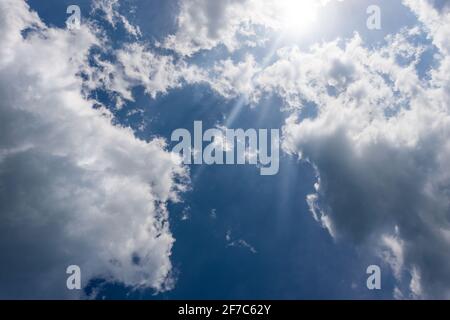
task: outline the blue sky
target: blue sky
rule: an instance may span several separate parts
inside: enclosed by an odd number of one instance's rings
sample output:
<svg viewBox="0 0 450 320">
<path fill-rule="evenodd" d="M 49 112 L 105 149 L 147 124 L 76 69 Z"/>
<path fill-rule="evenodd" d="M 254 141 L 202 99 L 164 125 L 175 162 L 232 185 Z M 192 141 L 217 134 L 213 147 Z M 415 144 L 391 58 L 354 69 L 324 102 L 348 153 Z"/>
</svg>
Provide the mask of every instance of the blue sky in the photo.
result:
<svg viewBox="0 0 450 320">
<path fill-rule="evenodd" d="M 448 86 L 450 10 L 443 1 L 323 1 L 314 12 L 306 6 L 281 7 L 270 0 L 256 4 L 253 0 L 229 1 L 212 4 L 202 0 L 138 0 L 22 1 L 6 1 L 2 11 L 11 16 L 0 28 L 11 37 L 6 40 L 8 52 L 0 52 L 0 76 L 5 103 L 0 110 L 9 122 L 27 133 L 14 130 L 0 143 L 0 195 L 5 235 L 10 235 L 10 246 L 1 245 L 6 264 L 0 269 L 5 290 L 0 297 L 30 297 L 22 282 L 30 277 L 37 298 L 156 299 L 374 299 L 450 297 L 450 276 L 448 272 L 449 218 L 448 121 Z M 201 120 L 204 128 L 281 129 L 280 171 L 274 176 L 261 176 L 256 166 L 180 166 L 170 163 L 171 133 L 181 127 L 192 132 L 194 122 Z M 83 275 L 83 291 L 66 292 L 64 265 L 79 264 Z M 81 8 L 81 30 L 66 30 L 66 8 L 73 3 Z M 373 264 L 381 266 L 382 290 L 368 290 L 366 268 Z M 369 30 L 366 24 L 370 4 L 381 8 L 381 30 Z M 299 28 L 287 23 L 286 11 L 299 10 L 297 20 L 316 14 L 318 19 Z"/>
</svg>

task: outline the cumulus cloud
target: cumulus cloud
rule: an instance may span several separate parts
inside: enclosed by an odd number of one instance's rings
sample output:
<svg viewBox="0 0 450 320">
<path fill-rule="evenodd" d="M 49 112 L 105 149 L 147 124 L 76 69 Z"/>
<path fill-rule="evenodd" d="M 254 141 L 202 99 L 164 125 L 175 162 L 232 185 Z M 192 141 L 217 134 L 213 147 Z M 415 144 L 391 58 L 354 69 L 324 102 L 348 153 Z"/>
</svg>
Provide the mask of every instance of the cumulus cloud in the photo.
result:
<svg viewBox="0 0 450 320">
<path fill-rule="evenodd" d="M 89 50 L 100 42 L 87 24 L 79 30 L 73 31 L 46 27 L 24 1 L 6 0 L 0 2 L 0 114 L 0 243 L 2 258 L 0 270 L 0 296 L 6 298 L 51 298 L 76 297 L 80 294 L 66 289 L 66 266 L 74 264 L 81 266 L 83 287 L 91 278 L 99 277 L 137 288 L 167 289 L 170 284 L 171 261 L 170 256 L 174 239 L 169 229 L 166 202 L 177 199 L 177 194 L 184 189 L 185 169 L 177 165 L 169 152 L 165 151 L 165 142 L 157 138 L 147 142 L 136 139 L 130 129 L 113 125 L 108 110 L 92 108 L 93 103 L 81 94 L 83 83 L 77 74 L 86 67 Z"/>
<path fill-rule="evenodd" d="M 247 0 L 208 1 L 206 0 L 190 0 L 180 2 L 180 12 L 177 18 L 178 28 L 176 33 L 167 37 L 163 44 L 164 47 L 173 49 L 183 55 L 191 55 L 196 52 L 203 49 L 209 50 L 220 44 L 224 44 L 228 49 L 233 50 L 239 45 L 235 35 L 240 31 L 241 26 L 248 20 L 241 13 L 246 11 L 246 6 L 251 2 Z"/>
<path fill-rule="evenodd" d="M 185 84 L 193 84 L 201 82 L 208 82 L 209 77 L 206 71 L 195 65 L 190 65 L 182 60 L 175 61 L 173 57 L 169 55 L 156 54 L 147 45 L 137 42 L 132 43 L 127 43 L 119 49 L 109 51 L 114 57 L 114 61 L 103 59 L 100 54 L 94 56 L 95 64 L 85 67 L 83 71 L 87 78 L 85 84 L 88 89 L 102 88 L 106 90 L 117 94 L 117 103 L 116 105 L 119 109 L 126 101 L 135 101 L 132 92 L 133 87 L 142 86 L 147 94 L 154 99 L 159 95 L 163 95 L 174 89 L 182 87 Z"/>
<path fill-rule="evenodd" d="M 227 99 L 231 99 L 240 96 L 245 96 L 250 101 L 257 102 L 259 98 L 259 92 L 255 78 L 260 71 L 261 67 L 256 62 L 253 56 L 249 54 L 241 61 L 236 63 L 229 59 L 218 61 L 210 71 L 207 76 L 203 78 L 215 91 Z"/>
<path fill-rule="evenodd" d="M 424 25 L 425 33 L 419 28 L 405 29 L 399 34 L 388 37 L 386 46 L 370 49 L 365 47 L 358 35 L 343 43 L 338 41 L 315 46 L 306 52 L 291 48 L 279 51 L 279 60 L 262 73 L 262 77 L 265 90 L 278 92 L 294 110 L 284 127 L 284 147 L 286 151 L 297 154 L 312 164 L 317 172 L 316 192 L 308 196 L 307 201 L 314 216 L 336 239 L 346 239 L 377 253 L 391 266 L 398 281 L 394 296 L 419 298 L 427 297 L 450 298 L 450 256 L 448 249 L 450 242 L 450 166 L 450 123 L 448 67 L 448 41 L 444 40 L 450 27 L 447 11 L 438 11 L 428 1 L 405 1 L 419 16 Z M 428 77 L 422 78 L 418 75 L 417 66 L 426 47 L 425 41 L 416 41 L 429 37 L 438 50 L 437 67 L 431 69 Z M 302 107 L 309 102 L 316 107 L 316 115 L 304 118 L 300 117 Z"/>
<path fill-rule="evenodd" d="M 285 25 L 287 13 L 292 14 L 296 0 L 226 0 L 220 1 L 198 0 L 181 0 L 177 21 L 178 27 L 176 32 L 168 36 L 161 45 L 166 48 L 172 49 L 182 56 L 190 56 L 201 50 L 210 50 L 220 45 L 225 46 L 228 51 L 234 51 L 243 45 L 252 46 L 260 45 L 265 42 L 265 36 L 261 29 L 269 31 L 282 29 Z M 323 6 L 330 0 L 301 0 L 304 2 L 308 1 L 311 6 Z"/>
</svg>

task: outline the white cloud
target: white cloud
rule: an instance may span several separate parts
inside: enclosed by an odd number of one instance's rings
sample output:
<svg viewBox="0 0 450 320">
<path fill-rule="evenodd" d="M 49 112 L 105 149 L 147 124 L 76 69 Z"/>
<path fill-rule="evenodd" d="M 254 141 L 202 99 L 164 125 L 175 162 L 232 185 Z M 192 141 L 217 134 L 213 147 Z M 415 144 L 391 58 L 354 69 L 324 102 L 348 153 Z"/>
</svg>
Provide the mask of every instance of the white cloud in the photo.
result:
<svg viewBox="0 0 450 320">
<path fill-rule="evenodd" d="M 264 42 L 266 37 L 260 29 L 271 30 L 279 30 L 285 27 L 286 20 L 292 16 L 292 12 L 296 10 L 301 14 L 299 5 L 296 0 L 226 0 L 220 1 L 198 0 L 180 0 L 180 11 L 177 17 L 177 31 L 165 39 L 162 46 L 174 50 L 181 55 L 190 56 L 201 50 L 210 50 L 220 45 L 224 45 L 228 51 L 234 51 L 244 44 L 250 46 L 258 45 Z M 330 0 L 301 0 L 308 3 L 310 7 L 324 5 Z M 298 19 L 304 19 L 309 16 L 299 16 Z"/>
<path fill-rule="evenodd" d="M 121 23 L 126 31 L 131 35 L 137 38 L 142 35 L 140 28 L 130 23 L 128 19 L 123 15 L 119 12 L 120 4 L 118 0 L 94 0 L 92 7 L 92 11 L 99 11 L 103 12 L 105 18 L 108 23 L 114 27 L 116 27 L 117 23 Z"/>
<path fill-rule="evenodd" d="M 168 200 L 176 200 L 178 192 L 185 188 L 178 181 L 186 176 L 185 170 L 174 163 L 162 140 L 156 139 L 146 142 L 136 139 L 130 129 L 112 125 L 109 111 L 92 109 L 92 102 L 81 95 L 82 81 L 76 74 L 86 67 L 86 59 L 90 48 L 100 42 L 86 25 L 79 30 L 73 31 L 45 27 L 36 14 L 31 12 L 24 1 L 6 0 L 0 2 L 0 114 L 0 243 L 2 258 L 0 270 L 0 296 L 9 298 L 18 297 L 23 298 L 76 297 L 79 293 L 69 292 L 65 286 L 67 266 L 73 264 L 81 266 L 83 287 L 94 277 L 101 277 L 130 286 L 164 290 L 170 283 L 171 262 L 170 257 L 173 237 L 170 233 L 165 205 Z M 21 31 L 32 25 L 41 27 L 23 37 Z"/>
<path fill-rule="evenodd" d="M 448 5 L 441 0 L 436 1 L 424 0 L 403 0 L 404 4 L 411 8 L 418 16 L 418 18 L 428 29 L 435 45 L 444 53 L 450 53 L 450 44 L 448 40 L 450 37 L 450 28 L 448 27 L 450 24 L 450 11 Z M 437 8 L 441 8 L 443 10 L 438 10 Z M 442 5 L 438 5 L 438 3 L 442 3 Z"/>
<path fill-rule="evenodd" d="M 257 252 L 257 250 L 250 244 L 245 240 L 243 239 L 233 239 L 233 237 L 231 235 L 231 230 L 229 230 L 226 232 L 225 239 L 227 243 L 227 247 L 234 247 L 246 249 L 252 253 L 252 254 L 256 254 Z"/>
<path fill-rule="evenodd" d="M 173 89 L 179 88 L 184 84 L 191 84 L 206 81 L 208 78 L 204 70 L 194 65 L 189 65 L 183 61 L 175 61 L 172 56 L 166 55 L 156 54 L 144 44 L 136 42 L 125 44 L 122 48 L 115 50 L 110 50 L 115 57 L 115 61 L 104 60 L 98 55 L 95 56 L 95 65 L 87 67 L 84 71 L 88 77 L 87 86 L 91 89 L 102 87 L 108 91 L 117 93 L 119 96 L 119 107 L 124 103 L 122 100 L 134 101 L 132 89 L 137 86 L 143 86 L 146 93 L 154 99 L 159 95 L 163 95 Z"/>
<path fill-rule="evenodd" d="M 233 50 L 239 45 L 235 35 L 240 31 L 242 24 L 246 23 L 246 18 L 242 16 L 242 12 L 246 11 L 250 1 L 246 0 L 228 0 L 222 1 L 194 0 L 180 1 L 180 12 L 177 18 L 178 24 L 178 31 L 173 35 L 168 36 L 163 45 L 164 47 L 173 49 L 183 55 L 191 55 L 196 52 L 203 49 L 211 49 L 220 44 L 224 44 L 229 50 Z"/>
<path fill-rule="evenodd" d="M 395 36 L 388 37 L 386 46 L 372 49 L 366 48 L 357 34 L 344 44 L 339 41 L 316 46 L 306 53 L 292 48 L 279 51 L 279 60 L 262 72 L 261 79 L 264 90 L 278 92 L 293 109 L 293 113 L 284 126 L 284 147 L 286 151 L 297 154 L 314 165 L 318 176 L 315 193 L 308 197 L 308 204 L 315 217 L 336 238 L 351 241 L 381 255 L 393 269 L 399 283 L 395 291 L 395 297 L 450 297 L 450 256 L 448 249 L 450 242 L 450 218 L 448 209 L 450 204 L 450 115 L 448 90 L 449 80 L 444 75 L 448 67 L 448 50 L 442 40 L 442 29 L 449 30 L 450 24 L 441 25 L 447 18 L 429 6 L 419 8 L 418 15 L 426 14 L 421 19 L 431 31 L 427 34 L 440 51 L 438 67 L 432 70 L 430 80 L 419 78 L 416 67 L 425 48 L 415 37 L 421 37 L 421 30 L 417 28 L 406 30 Z M 318 114 L 307 118 L 300 118 L 297 108 L 302 108 L 307 103 L 314 103 Z M 420 5 L 427 5 L 421 0 Z"/>
<path fill-rule="evenodd" d="M 171 56 L 156 55 L 141 45 L 137 44 L 131 44 L 116 52 L 118 61 L 123 68 L 123 76 L 131 81 L 131 83 L 143 85 L 148 94 L 155 98 L 158 93 L 166 94 L 168 90 L 181 86 L 182 82 L 186 79 L 190 82 L 195 82 L 201 75 L 200 70 L 195 67 L 188 67 L 184 62 L 175 63 Z"/>
<path fill-rule="evenodd" d="M 259 99 L 259 96 L 254 77 L 258 74 L 260 68 L 255 61 L 254 57 L 250 55 L 247 55 L 242 62 L 235 63 L 230 59 L 218 61 L 210 72 L 206 80 L 215 91 L 228 99 L 244 96 L 250 101 L 255 102 Z"/>
</svg>

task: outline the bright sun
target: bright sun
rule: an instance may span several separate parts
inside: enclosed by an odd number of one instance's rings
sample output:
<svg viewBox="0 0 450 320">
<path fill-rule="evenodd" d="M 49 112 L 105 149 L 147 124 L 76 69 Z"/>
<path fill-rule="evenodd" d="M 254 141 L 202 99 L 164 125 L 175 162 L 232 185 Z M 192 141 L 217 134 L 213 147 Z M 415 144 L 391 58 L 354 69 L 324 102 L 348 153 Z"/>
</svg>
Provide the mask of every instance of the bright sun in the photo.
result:
<svg viewBox="0 0 450 320">
<path fill-rule="evenodd" d="M 277 4 L 280 10 L 280 18 L 282 27 L 286 32 L 294 34 L 298 34 L 306 32 L 316 20 L 319 11 L 320 1 L 316 0 L 279 0 Z"/>
</svg>

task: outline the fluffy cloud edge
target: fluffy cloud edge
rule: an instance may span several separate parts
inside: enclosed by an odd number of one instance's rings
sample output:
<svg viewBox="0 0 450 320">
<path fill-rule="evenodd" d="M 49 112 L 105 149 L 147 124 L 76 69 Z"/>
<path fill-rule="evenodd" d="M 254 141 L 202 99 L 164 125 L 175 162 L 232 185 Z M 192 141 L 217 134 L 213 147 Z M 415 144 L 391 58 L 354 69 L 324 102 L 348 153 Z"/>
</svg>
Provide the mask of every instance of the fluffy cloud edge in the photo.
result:
<svg viewBox="0 0 450 320">
<path fill-rule="evenodd" d="M 170 256 L 174 239 L 170 231 L 166 201 L 177 201 L 179 193 L 186 189 L 187 172 L 166 149 L 163 139 L 154 139 L 148 142 L 137 139 L 131 129 L 112 125 L 112 115 L 104 108 L 96 109 L 92 107 L 95 101 L 87 99 L 82 93 L 84 84 L 78 72 L 88 68 L 87 58 L 92 47 L 101 43 L 95 32 L 87 23 L 78 30 L 69 30 L 47 27 L 24 1 L 7 0 L 1 2 L 1 22 L 2 46 L 0 50 L 1 112 L 0 167 L 1 229 L 2 274 L 0 295 L 9 298 L 80 298 L 80 292 L 69 291 L 66 287 L 66 267 L 72 264 L 79 265 L 82 271 L 82 283 L 85 288 L 93 278 L 101 278 L 135 288 L 151 288 L 157 291 L 170 289 L 173 285 Z"/>
</svg>

